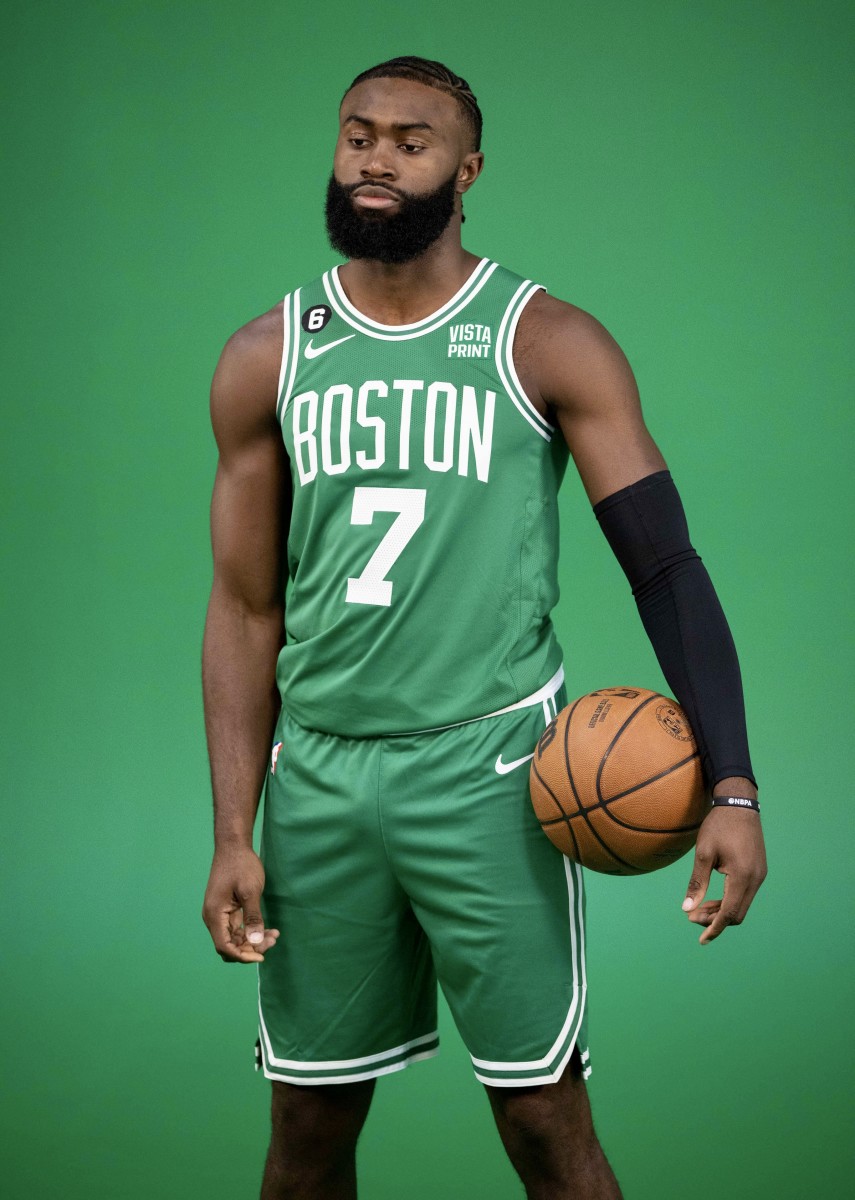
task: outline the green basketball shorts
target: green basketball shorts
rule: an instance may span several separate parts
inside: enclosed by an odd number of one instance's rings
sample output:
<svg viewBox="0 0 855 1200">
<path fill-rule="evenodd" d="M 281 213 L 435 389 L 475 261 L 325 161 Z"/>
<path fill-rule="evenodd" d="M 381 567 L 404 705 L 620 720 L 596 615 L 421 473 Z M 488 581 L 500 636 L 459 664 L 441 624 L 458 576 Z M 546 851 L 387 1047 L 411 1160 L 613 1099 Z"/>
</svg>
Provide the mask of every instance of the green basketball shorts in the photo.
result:
<svg viewBox="0 0 855 1200">
<path fill-rule="evenodd" d="M 357 1081 L 390 1073 L 437 1053 L 437 978 L 479 1078 L 491 1086 L 515 1086 L 558 1081 L 577 1042 L 586 1077 L 590 1070 L 586 1036 L 584 898 L 582 871 L 547 840 L 534 814 L 528 792 L 529 763 L 543 727 L 567 701 L 561 671 L 548 686 L 508 711 L 441 730 L 379 738 L 343 738 L 303 728 L 286 714 L 280 715 L 265 796 L 261 854 L 267 876 L 261 904 L 266 926 L 280 929 L 279 940 L 258 966 L 259 1018 L 256 1064 L 268 1079 L 308 1085 Z"/>
</svg>

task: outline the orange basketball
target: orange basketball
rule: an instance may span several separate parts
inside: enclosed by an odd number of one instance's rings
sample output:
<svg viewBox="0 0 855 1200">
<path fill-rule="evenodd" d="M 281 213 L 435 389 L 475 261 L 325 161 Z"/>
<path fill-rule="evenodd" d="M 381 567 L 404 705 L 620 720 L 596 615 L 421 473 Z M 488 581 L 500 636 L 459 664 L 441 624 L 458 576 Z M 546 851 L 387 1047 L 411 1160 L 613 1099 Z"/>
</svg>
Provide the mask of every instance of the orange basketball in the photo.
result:
<svg viewBox="0 0 855 1200">
<path fill-rule="evenodd" d="M 531 766 L 530 789 L 535 812 L 546 834 L 563 853 L 588 868 L 610 874 L 630 875 L 653 871 L 675 861 L 691 849 L 709 807 L 700 766 L 699 753 L 685 713 L 674 700 L 642 688 L 616 687 L 597 690 L 572 702 L 555 717 L 540 737 Z"/>
</svg>

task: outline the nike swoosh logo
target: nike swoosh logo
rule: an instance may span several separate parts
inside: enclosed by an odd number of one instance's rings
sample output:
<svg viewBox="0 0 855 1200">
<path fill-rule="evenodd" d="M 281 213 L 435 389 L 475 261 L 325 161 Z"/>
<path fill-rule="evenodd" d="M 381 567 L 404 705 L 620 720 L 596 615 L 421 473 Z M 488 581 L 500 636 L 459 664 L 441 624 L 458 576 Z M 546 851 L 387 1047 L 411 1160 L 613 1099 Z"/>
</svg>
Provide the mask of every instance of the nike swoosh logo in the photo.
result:
<svg viewBox="0 0 855 1200">
<path fill-rule="evenodd" d="M 355 336 L 356 334 L 348 335 L 329 343 L 327 343 L 319 347 L 313 347 L 312 342 L 311 338 L 305 347 L 304 353 L 307 359 L 312 359 L 317 357 L 329 350 Z"/>
<path fill-rule="evenodd" d="M 501 755 L 496 759 L 495 770 L 498 774 L 503 775 L 509 773 L 535 757 L 533 753 L 509 763 L 503 763 Z"/>
</svg>

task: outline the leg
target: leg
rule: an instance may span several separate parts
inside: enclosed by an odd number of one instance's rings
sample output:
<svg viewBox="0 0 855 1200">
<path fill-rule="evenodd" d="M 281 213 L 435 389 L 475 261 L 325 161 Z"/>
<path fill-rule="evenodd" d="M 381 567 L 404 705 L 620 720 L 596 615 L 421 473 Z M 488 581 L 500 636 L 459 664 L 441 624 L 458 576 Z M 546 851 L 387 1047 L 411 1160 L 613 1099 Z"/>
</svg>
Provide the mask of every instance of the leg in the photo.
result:
<svg viewBox="0 0 855 1200">
<path fill-rule="evenodd" d="M 355 1200 L 357 1195 L 355 1150 L 357 1139 L 365 1121 L 373 1093 L 375 1079 L 355 1083 L 320 1086 L 298 1086 L 282 1082 L 272 1082 L 271 1124 L 272 1134 L 264 1171 L 260 1200 Z"/>
<path fill-rule="evenodd" d="M 586 1086 L 582 1078 L 578 1049 L 574 1048 L 570 1062 L 558 1083 L 522 1088 L 486 1087 L 499 1132 L 506 1150 L 525 1187 L 529 1200 L 622 1200 L 619 1186 L 595 1134 Z"/>
</svg>

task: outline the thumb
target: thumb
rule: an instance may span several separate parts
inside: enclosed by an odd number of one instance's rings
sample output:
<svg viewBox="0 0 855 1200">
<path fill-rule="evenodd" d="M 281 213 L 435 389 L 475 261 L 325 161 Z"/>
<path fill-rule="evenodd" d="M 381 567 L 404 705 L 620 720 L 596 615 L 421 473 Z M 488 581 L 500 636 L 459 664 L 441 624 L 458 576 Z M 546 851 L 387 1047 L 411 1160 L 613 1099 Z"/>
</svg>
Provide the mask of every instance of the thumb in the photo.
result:
<svg viewBox="0 0 855 1200">
<path fill-rule="evenodd" d="M 260 893 L 244 894 L 241 898 L 245 934 L 248 941 L 252 944 L 259 944 L 264 938 L 264 923 L 260 908 Z"/>
<path fill-rule="evenodd" d="M 687 888 L 687 893 L 682 905 L 682 910 L 686 912 L 692 911 L 703 899 L 708 889 L 712 870 L 712 856 L 696 848 L 692 875 Z"/>
</svg>

